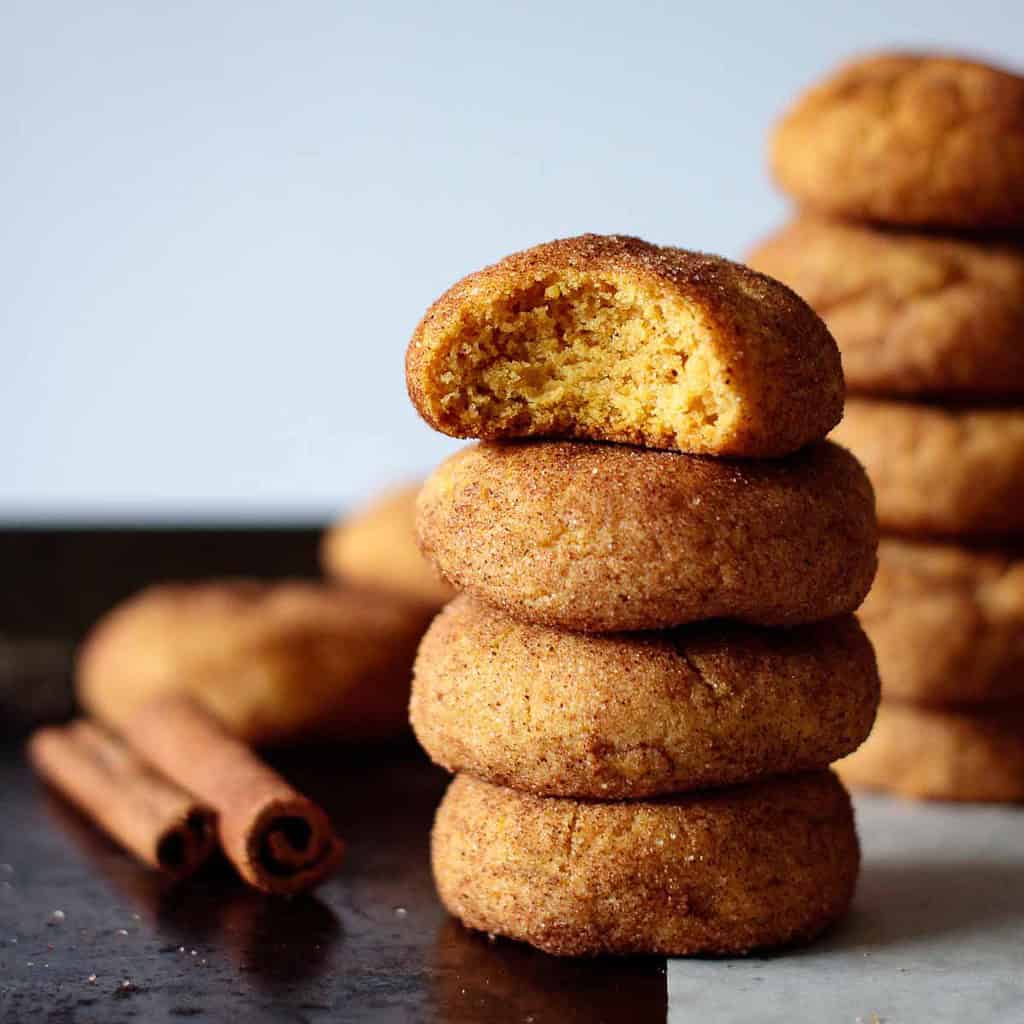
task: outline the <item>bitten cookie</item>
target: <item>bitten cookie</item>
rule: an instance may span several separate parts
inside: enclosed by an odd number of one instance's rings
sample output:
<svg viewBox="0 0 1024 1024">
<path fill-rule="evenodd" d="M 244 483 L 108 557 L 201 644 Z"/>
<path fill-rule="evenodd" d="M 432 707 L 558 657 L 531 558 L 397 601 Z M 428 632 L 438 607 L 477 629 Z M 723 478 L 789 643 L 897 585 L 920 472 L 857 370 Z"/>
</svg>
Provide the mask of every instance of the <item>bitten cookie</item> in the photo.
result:
<svg viewBox="0 0 1024 1024">
<path fill-rule="evenodd" d="M 835 766 L 844 781 L 854 787 L 891 791 L 908 797 L 952 801 L 1015 802 L 1024 800 L 1024 702 L 965 709 L 940 709 L 886 701 L 881 704 L 874 729 L 863 746 Z"/>
<path fill-rule="evenodd" d="M 846 383 L 852 391 L 884 394 L 1023 395 L 1024 386 L 1024 250 L 1016 246 L 879 230 L 871 227 L 806 216 L 791 223 L 750 251 L 750 265 L 789 284 L 821 314 L 840 346 Z"/>
<path fill-rule="evenodd" d="M 468 927 L 524 941 L 554 955 L 738 953 L 810 939 L 845 914 L 853 893 L 859 865 L 859 852 L 849 797 L 831 772 L 819 772 L 656 801 L 592 803 L 520 793 L 462 776 L 456 777 L 438 810 L 432 838 L 433 871 L 442 904 Z"/>
<path fill-rule="evenodd" d="M 843 66 L 827 80 L 805 93 L 777 125 L 771 148 L 772 169 L 780 186 L 804 205 L 842 217 L 900 224 L 960 228 L 1018 228 L 1024 225 L 1024 78 L 997 68 L 949 56 L 890 53 L 866 57 Z"/>
<path fill-rule="evenodd" d="M 833 433 L 833 439 L 848 448 L 862 461 L 875 488 L 879 524 L 885 529 L 928 534 L 995 534 L 1024 532 L 1024 409 L 969 409 L 905 403 L 857 397 L 848 400 L 844 419 Z"/>
<path fill-rule="evenodd" d="M 370 591 L 294 581 L 276 584 L 243 581 L 155 585 L 119 606 L 100 621 L 85 640 L 78 659 L 76 684 L 80 701 L 93 715 L 116 728 L 125 724 L 144 700 L 179 690 L 194 696 L 238 737 L 259 744 L 319 738 L 370 738 L 403 733 L 407 727 L 406 712 L 414 654 L 431 613 L 418 604 Z"/>
<path fill-rule="evenodd" d="M 703 623 L 659 633 L 589 635 L 519 623 L 461 596 L 434 620 L 419 649 L 414 676 L 410 715 L 418 740 L 437 764 L 497 784 L 546 795 L 606 799 L 628 799 L 752 781 L 766 776 L 821 769 L 856 748 L 869 733 L 878 701 L 879 681 L 870 644 L 852 615 L 786 631 L 725 623 Z"/>
<path fill-rule="evenodd" d="M 439 608 L 454 596 L 454 590 L 440 579 L 419 551 L 415 536 L 415 505 L 419 484 L 394 489 L 340 520 L 325 533 L 321 547 L 321 562 L 325 573 L 340 580 L 401 594 L 435 609 Z"/>
<path fill-rule="evenodd" d="M 848 451 L 824 442 L 783 460 L 733 462 L 618 446 L 560 442 L 473 445 L 446 460 L 425 483 L 418 500 L 417 523 L 421 546 L 447 579 L 481 601 L 526 621 L 585 631 L 657 629 L 720 616 L 771 626 L 811 622 L 853 611 L 865 596 L 875 571 L 877 537 L 872 490 L 862 469 Z"/>
<path fill-rule="evenodd" d="M 842 414 L 843 380 L 837 346 L 818 316 L 786 286 L 721 258 L 653 245 L 631 237 L 586 235 L 540 245 L 513 255 L 458 282 L 430 308 L 413 335 L 406 358 L 408 393 L 423 418 L 435 429 L 454 436 L 490 439 L 545 436 L 616 442 L 699 453 L 751 457 L 781 456 L 824 437 Z"/>
<path fill-rule="evenodd" d="M 1019 553 L 973 550 L 942 544 L 929 544 L 884 537 L 880 543 L 878 576 L 858 615 L 875 648 L 886 697 L 935 705 L 968 704 L 1012 698 L 1024 700 L 1024 557 Z"/>
</svg>

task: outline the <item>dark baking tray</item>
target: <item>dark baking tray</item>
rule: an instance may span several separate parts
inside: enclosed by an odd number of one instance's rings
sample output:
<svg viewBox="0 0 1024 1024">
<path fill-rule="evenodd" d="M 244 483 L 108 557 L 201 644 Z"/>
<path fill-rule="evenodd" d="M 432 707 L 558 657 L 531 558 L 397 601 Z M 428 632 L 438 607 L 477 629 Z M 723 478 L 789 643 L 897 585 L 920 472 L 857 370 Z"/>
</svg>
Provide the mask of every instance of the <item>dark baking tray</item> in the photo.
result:
<svg viewBox="0 0 1024 1024">
<path fill-rule="evenodd" d="M 310 897 L 276 901 L 243 888 L 223 864 L 180 886 L 168 887 L 138 866 L 35 780 L 24 763 L 21 735 L 30 718 L 67 711 L 69 652 L 89 622 L 112 603 L 151 580 L 245 573 L 265 576 L 314 575 L 316 530 L 261 529 L 257 530 L 0 530 L 0 562 L 8 573 L 0 611 L 0 633 L 8 644 L 6 738 L 0 741 L 0 1021 L 151 1022 L 194 1020 L 288 1021 L 621 1022 L 664 1021 L 666 1013 L 664 960 L 563 961 L 508 942 L 468 933 L 444 914 L 432 889 L 428 855 L 429 825 L 447 780 L 411 742 L 363 748 L 319 748 L 278 755 L 280 770 L 326 805 L 350 847 L 342 873 Z M 50 699 L 21 712 L 12 694 L 25 693 L 25 672 L 51 689 Z M 18 650 L 28 651 L 20 691 Z M 42 650 L 54 655 L 48 668 Z"/>
</svg>

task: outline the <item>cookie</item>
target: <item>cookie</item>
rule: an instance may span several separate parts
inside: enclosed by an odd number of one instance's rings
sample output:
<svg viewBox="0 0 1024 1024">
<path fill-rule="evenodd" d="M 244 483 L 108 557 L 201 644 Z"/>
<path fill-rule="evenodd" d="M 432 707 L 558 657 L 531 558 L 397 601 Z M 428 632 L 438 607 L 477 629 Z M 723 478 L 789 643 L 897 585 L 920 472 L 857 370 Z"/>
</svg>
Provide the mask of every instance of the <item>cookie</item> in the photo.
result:
<svg viewBox="0 0 1024 1024">
<path fill-rule="evenodd" d="M 536 794 L 599 799 L 631 799 L 751 781 L 768 776 L 820 769 L 855 749 L 869 733 L 878 701 L 879 683 L 871 646 L 853 615 L 783 631 L 730 623 L 702 623 L 665 632 L 591 635 L 520 623 L 461 596 L 435 619 L 422 642 L 416 663 L 410 713 L 416 737 L 434 761 L 449 770 Z"/>
<path fill-rule="evenodd" d="M 876 491 L 878 522 L 884 528 L 912 533 L 960 535 L 1024 532 L 1024 408 L 984 409 L 915 404 L 859 397 L 848 399 L 844 419 L 833 433 L 833 439 L 851 450 L 864 465 Z"/>
<path fill-rule="evenodd" d="M 339 580 L 400 594 L 435 609 L 439 608 L 454 596 L 454 590 L 440 579 L 420 552 L 415 537 L 415 502 L 420 484 L 394 488 L 336 523 L 324 534 L 321 546 L 321 563 L 326 574 Z"/>
<path fill-rule="evenodd" d="M 889 791 L 913 798 L 954 801 L 1013 802 L 1024 801 L 1024 703 L 1020 702 L 967 709 L 932 708 L 906 703 L 882 701 L 874 729 L 865 743 L 853 754 L 837 763 L 836 769 L 845 782 L 854 787 Z"/>
<path fill-rule="evenodd" d="M 555 955 L 639 954 L 732 954 L 808 940 L 844 915 L 852 897 L 859 866 L 858 846 L 849 797 L 831 772 L 817 772 L 656 801 L 586 802 L 521 793 L 460 775 L 454 780 L 439 808 L 432 837 L 433 872 L 441 901 L 449 912 L 471 928 L 520 940 Z"/>
<path fill-rule="evenodd" d="M 846 383 L 852 392 L 901 395 L 1024 395 L 1024 249 L 1014 245 L 891 231 L 804 215 L 752 249 L 747 259 L 752 266 L 787 283 L 806 299 L 824 319 L 840 346 Z"/>
<path fill-rule="evenodd" d="M 879 570 L 873 586 L 858 615 L 874 645 L 886 697 L 935 705 L 969 704 L 1014 698 L 1024 701 L 1024 555 L 1008 550 L 972 550 L 951 545 L 916 542 L 894 538 L 882 538 L 879 550 Z"/>
<path fill-rule="evenodd" d="M 156 585 L 118 606 L 96 625 L 84 642 L 77 663 L 76 693 L 87 710 L 114 728 L 122 727 L 146 699 L 178 690 L 193 694 L 238 737 L 260 745 L 320 738 L 362 739 L 401 734 L 407 727 L 406 712 L 414 653 L 431 614 L 419 604 L 370 591 L 294 581 L 275 584 L 247 581 Z"/>
<path fill-rule="evenodd" d="M 1024 79 L 1002 69 L 950 56 L 901 53 L 884 53 L 855 60 L 803 95 L 777 125 L 771 145 L 771 165 L 778 184 L 805 206 L 843 217 L 896 224 L 957 228 L 1019 228 L 1024 226 Z"/>
<path fill-rule="evenodd" d="M 564 442 L 475 444 L 446 460 L 425 483 L 418 500 L 417 525 L 422 549 L 456 587 L 518 619 L 583 631 L 658 629 L 720 616 L 764 625 L 793 625 L 851 612 L 860 604 L 874 576 L 877 540 L 872 490 L 855 458 L 835 445 L 822 442 L 784 460 L 727 461 L 610 445 Z"/>
<path fill-rule="evenodd" d="M 410 398 L 428 424 L 447 435 L 476 438 L 557 437 L 625 443 L 687 452 L 748 457 L 781 456 L 824 437 L 841 415 L 844 382 L 837 347 L 818 316 L 789 289 L 742 266 L 717 257 L 657 246 L 631 237 L 587 235 L 540 245 L 513 255 L 458 282 L 430 308 L 413 335 L 405 360 Z"/>
</svg>

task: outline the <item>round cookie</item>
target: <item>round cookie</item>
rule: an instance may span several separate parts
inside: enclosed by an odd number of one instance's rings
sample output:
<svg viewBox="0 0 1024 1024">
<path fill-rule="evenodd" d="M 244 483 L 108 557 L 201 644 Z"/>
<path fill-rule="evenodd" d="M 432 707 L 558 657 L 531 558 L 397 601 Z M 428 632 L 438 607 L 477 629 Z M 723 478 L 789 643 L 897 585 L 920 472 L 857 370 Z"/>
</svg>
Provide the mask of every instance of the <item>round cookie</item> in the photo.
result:
<svg viewBox="0 0 1024 1024">
<path fill-rule="evenodd" d="M 1024 78 L 991 66 L 949 56 L 887 52 L 853 61 L 804 94 L 780 121 L 771 143 L 771 165 L 778 184 L 805 206 L 842 217 L 899 224 L 960 228 L 1018 228 L 1024 226 Z"/>
<path fill-rule="evenodd" d="M 1024 702 L 964 709 L 936 709 L 912 704 L 883 701 L 872 734 L 855 753 L 837 763 L 836 769 L 844 781 L 854 787 L 889 791 L 913 798 L 954 801 L 1013 802 L 1024 801 Z"/>
<path fill-rule="evenodd" d="M 747 259 L 752 266 L 787 283 L 806 299 L 825 320 L 841 348 L 845 379 L 851 391 L 882 394 L 1024 395 L 1024 250 L 1017 246 L 883 230 L 804 215 L 754 247 Z"/>
<path fill-rule="evenodd" d="M 432 305 L 414 333 L 406 357 L 408 393 L 421 416 L 434 428 L 451 436 L 480 438 L 561 437 L 738 457 L 767 457 L 785 455 L 825 436 L 841 415 L 844 390 L 838 349 L 819 317 L 788 288 L 743 266 L 717 257 L 657 246 L 632 237 L 585 235 L 536 246 L 462 279 Z"/>
<path fill-rule="evenodd" d="M 721 616 L 766 625 L 794 625 L 854 611 L 866 594 L 875 570 L 877 536 L 871 487 L 857 460 L 835 445 L 822 442 L 784 460 L 733 462 L 618 446 L 560 442 L 484 443 L 460 451 L 443 463 L 426 482 L 418 499 L 417 524 L 422 549 L 456 587 L 516 618 L 569 629 L 595 632 L 663 628 Z"/>
<path fill-rule="evenodd" d="M 407 727 L 406 712 L 414 653 L 431 615 L 421 605 L 371 591 L 295 581 L 274 584 L 240 580 L 153 586 L 117 607 L 96 625 L 85 641 L 78 657 L 76 686 L 79 700 L 90 713 L 115 728 L 123 726 L 143 701 L 169 692 L 182 691 L 194 696 L 234 734 L 258 745 L 318 738 L 362 739 L 401 734 Z"/>
<path fill-rule="evenodd" d="M 820 769 L 855 749 L 871 731 L 880 687 L 870 644 L 853 615 L 783 631 L 723 622 L 701 623 L 667 632 L 589 635 L 516 622 L 461 595 L 436 618 L 422 641 L 415 668 L 410 715 L 418 740 L 437 764 L 493 783 L 545 795 L 603 799 L 629 799 L 748 782 L 771 775 Z"/>
<path fill-rule="evenodd" d="M 879 549 L 879 570 L 872 588 L 858 615 L 874 646 L 886 697 L 934 705 L 971 704 L 1014 698 L 1024 700 L 1024 558 L 1009 551 L 983 551 L 883 537 Z"/>
<path fill-rule="evenodd" d="M 441 901 L 449 912 L 471 928 L 520 940 L 554 955 L 647 954 L 673 955 L 734 954 L 811 939 L 845 914 L 853 894 L 859 865 L 858 846 L 849 796 L 831 772 L 817 772 L 656 801 L 586 802 L 521 793 L 460 775 L 452 783 L 439 808 L 432 836 L 433 871 Z"/>
<path fill-rule="evenodd" d="M 397 593 L 436 609 L 443 605 L 454 596 L 454 590 L 437 577 L 430 564 L 423 557 L 415 540 L 415 502 L 421 485 L 415 484 L 392 489 L 334 524 L 324 535 L 321 546 L 321 563 L 326 574 L 339 580 Z"/>
<path fill-rule="evenodd" d="M 1024 409 L 974 409 L 905 403 L 857 397 L 848 400 L 844 419 L 832 434 L 834 440 L 847 447 L 862 461 L 875 488 L 879 524 L 884 528 L 912 533 L 962 535 L 1024 532 Z"/>
</svg>

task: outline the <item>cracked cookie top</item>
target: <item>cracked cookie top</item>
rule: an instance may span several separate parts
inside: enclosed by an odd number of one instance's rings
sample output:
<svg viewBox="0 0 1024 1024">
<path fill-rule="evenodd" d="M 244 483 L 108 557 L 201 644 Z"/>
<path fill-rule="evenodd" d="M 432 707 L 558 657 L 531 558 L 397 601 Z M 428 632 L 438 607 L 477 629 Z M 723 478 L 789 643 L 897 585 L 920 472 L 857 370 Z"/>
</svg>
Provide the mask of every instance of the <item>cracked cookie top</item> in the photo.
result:
<svg viewBox="0 0 1024 1024">
<path fill-rule="evenodd" d="M 710 953 L 731 955 L 810 939 L 847 912 L 858 872 L 859 852 L 849 796 L 831 772 L 811 772 L 726 788 L 643 801 L 585 801 L 535 796 L 458 775 L 439 807 L 432 836 L 432 865 L 441 903 L 469 928 L 522 940 L 554 955 L 653 954 L 675 956 Z"/>
<path fill-rule="evenodd" d="M 544 795 L 599 799 L 630 799 L 754 781 L 768 776 L 823 768 L 856 748 L 870 732 L 880 691 L 872 648 L 853 615 L 783 631 L 715 621 L 653 633 L 589 635 L 516 622 L 461 595 L 436 618 L 423 639 L 417 660 L 410 711 L 417 737 L 436 764 L 494 783 Z"/>
</svg>

